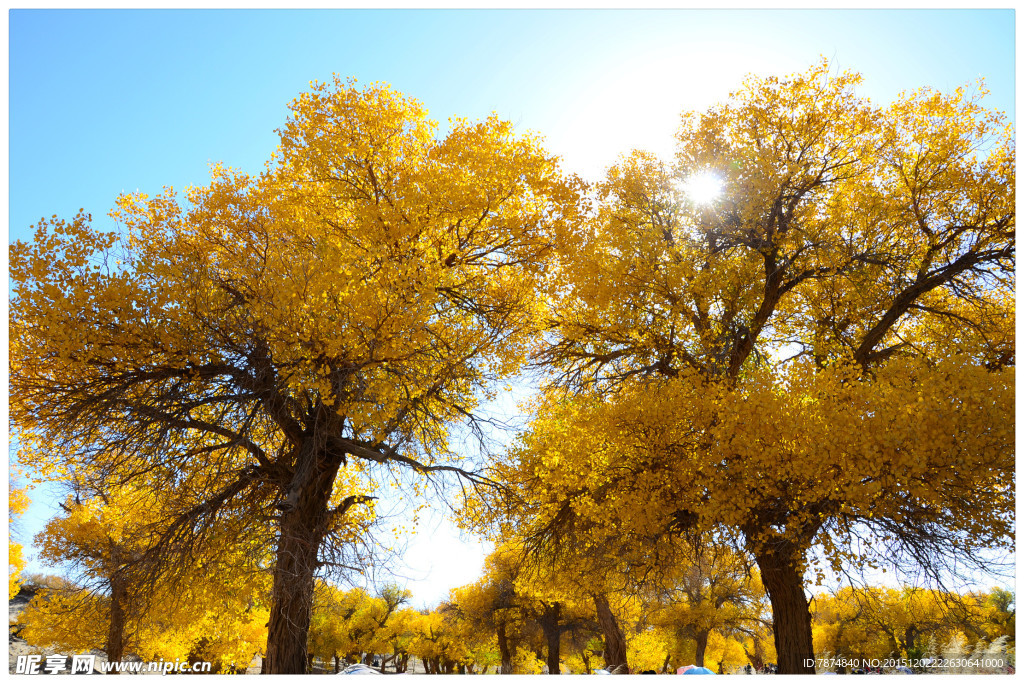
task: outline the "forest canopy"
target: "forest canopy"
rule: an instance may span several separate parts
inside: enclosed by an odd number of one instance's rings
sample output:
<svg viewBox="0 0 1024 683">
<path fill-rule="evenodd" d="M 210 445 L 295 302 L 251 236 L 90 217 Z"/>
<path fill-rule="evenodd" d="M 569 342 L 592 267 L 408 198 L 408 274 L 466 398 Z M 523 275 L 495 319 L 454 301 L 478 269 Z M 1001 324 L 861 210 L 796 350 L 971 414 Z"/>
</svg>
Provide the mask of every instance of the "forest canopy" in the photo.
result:
<svg viewBox="0 0 1024 683">
<path fill-rule="evenodd" d="M 810 581 L 862 567 L 920 570 L 939 582 L 1014 549 L 1015 147 L 1006 115 L 983 107 L 984 88 L 909 92 L 882 106 L 858 95 L 859 76 L 824 63 L 785 78 L 752 76 L 723 104 L 682 116 L 673 160 L 634 150 L 591 186 L 497 114 L 477 122 L 453 118 L 443 135 L 419 102 L 381 84 L 317 83 L 293 101 L 275 153 L 258 175 L 215 166 L 208 186 L 118 197 L 113 232 L 94 226 L 88 214 L 40 220 L 33 240 L 10 246 L 11 423 L 21 465 L 69 489 L 64 511 L 39 537 L 50 557 L 71 559 L 79 581 L 35 602 L 27 635 L 73 647 L 103 647 L 113 662 L 165 639 L 188 657 L 204 653 L 233 661 L 259 651 L 267 673 L 304 673 L 320 659 L 387 653 L 396 667 L 415 642 L 435 673 L 471 662 L 510 673 L 535 659 L 557 674 L 563 641 L 586 671 L 598 651 L 605 665 L 664 670 L 684 652 L 702 662 L 711 651 L 736 664 L 775 661 L 780 673 L 812 673 L 819 648 L 854 647 L 829 625 L 837 619 L 871 631 L 858 599 L 888 615 L 902 599 L 924 616 L 869 647 L 920 655 L 928 637 L 1003 639 L 1010 597 L 937 589 L 928 599 L 880 590 L 834 594 L 826 611 L 810 601 Z M 436 484 L 466 529 L 492 540 L 497 548 L 480 583 L 454 591 L 446 606 L 425 616 L 410 613 L 401 588 L 346 594 L 333 579 L 364 567 L 379 500 L 396 495 L 419 499 Z M 541 387 L 524 408 L 531 420 L 506 449 L 478 466 L 467 457 L 462 434 L 486 432 L 483 407 L 499 388 L 527 380 Z M 240 636 L 223 642 L 181 625 L 173 598 L 187 588 L 200 603 L 237 584 L 220 608 Z M 96 633 L 72 644 L 60 615 L 92 615 Z"/>
</svg>

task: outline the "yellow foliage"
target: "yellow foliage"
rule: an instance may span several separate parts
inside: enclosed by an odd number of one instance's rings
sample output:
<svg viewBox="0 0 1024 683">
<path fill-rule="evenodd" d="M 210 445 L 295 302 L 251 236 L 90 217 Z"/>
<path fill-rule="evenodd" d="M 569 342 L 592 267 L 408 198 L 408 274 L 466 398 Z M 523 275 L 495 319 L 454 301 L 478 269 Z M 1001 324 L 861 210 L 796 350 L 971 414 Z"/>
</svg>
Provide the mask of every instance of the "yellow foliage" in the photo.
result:
<svg viewBox="0 0 1024 683">
<path fill-rule="evenodd" d="M 12 532 L 10 527 L 14 524 L 16 518 L 21 515 L 28 509 L 30 502 L 27 492 L 27 487 L 17 488 L 12 480 L 9 487 L 9 541 L 8 545 L 9 551 L 9 598 L 13 598 L 19 591 L 21 586 L 21 572 L 26 568 L 26 563 L 22 545 L 14 542 L 10 536 Z"/>
</svg>

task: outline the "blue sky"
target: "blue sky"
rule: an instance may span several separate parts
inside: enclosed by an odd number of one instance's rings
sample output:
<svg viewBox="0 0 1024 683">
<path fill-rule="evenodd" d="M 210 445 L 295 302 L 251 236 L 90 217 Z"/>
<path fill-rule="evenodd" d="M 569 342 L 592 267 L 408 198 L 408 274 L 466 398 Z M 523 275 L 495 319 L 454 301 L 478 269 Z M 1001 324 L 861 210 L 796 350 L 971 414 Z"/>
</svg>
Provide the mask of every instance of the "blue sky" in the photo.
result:
<svg viewBox="0 0 1024 683">
<path fill-rule="evenodd" d="M 287 103 L 315 79 L 328 79 L 333 72 L 365 81 L 383 80 L 424 102 L 434 117 L 443 121 L 453 114 L 479 119 L 493 110 L 521 126 L 541 132 L 573 168 L 593 175 L 632 146 L 670 148 L 675 122 L 683 107 L 704 107 L 723 98 L 747 71 L 784 73 L 804 69 L 822 54 L 866 75 L 864 93 L 883 101 L 903 89 L 927 85 L 948 89 L 985 75 L 992 93 L 991 106 L 1013 111 L 1013 11 L 650 10 L 478 11 L 263 10 L 247 11 L 15 10 L 10 13 L 10 238 L 26 237 L 29 227 L 45 214 L 69 215 L 83 206 L 101 220 L 121 190 L 157 191 L 164 185 L 182 186 L 206 182 L 208 162 L 218 161 L 247 170 L 258 170 L 277 144 L 274 131 L 285 119 Z"/>
<path fill-rule="evenodd" d="M 546 137 L 548 148 L 564 156 L 566 167 L 594 179 L 621 153 L 638 146 L 669 154 L 679 112 L 721 102 L 747 72 L 783 74 L 807 68 L 822 55 L 866 77 L 861 93 L 883 103 L 902 90 L 928 86 L 947 90 L 984 76 L 991 94 L 987 105 L 1014 114 L 1014 12 L 1005 10 L 644 10 L 451 10 L 447 11 L 373 10 L 240 11 L 14 10 L 9 13 L 9 241 L 31 238 L 31 226 L 45 215 L 71 216 L 82 206 L 102 225 L 119 192 L 205 183 L 211 161 L 257 172 L 277 145 L 274 130 L 284 122 L 289 101 L 316 79 L 326 80 L 335 72 L 367 82 L 381 80 L 423 101 L 435 119 L 456 115 L 479 119 L 492 111 Z M 446 561 L 468 552 L 448 525 L 439 521 L 445 556 L 432 572 L 455 585 L 475 577 L 479 564 Z M 30 538 L 48 512 L 40 502 L 25 520 L 23 535 Z M 435 580 L 421 594 L 425 600 L 441 596 L 445 588 Z"/>
</svg>

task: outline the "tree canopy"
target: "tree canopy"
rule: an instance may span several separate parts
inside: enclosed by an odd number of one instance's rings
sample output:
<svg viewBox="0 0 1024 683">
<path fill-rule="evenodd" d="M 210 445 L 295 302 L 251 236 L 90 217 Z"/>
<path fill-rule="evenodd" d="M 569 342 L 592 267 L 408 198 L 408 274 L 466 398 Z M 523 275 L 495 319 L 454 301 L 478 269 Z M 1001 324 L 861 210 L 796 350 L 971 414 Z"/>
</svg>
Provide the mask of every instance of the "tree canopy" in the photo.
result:
<svg viewBox="0 0 1024 683">
<path fill-rule="evenodd" d="M 11 417 L 25 460 L 56 476 L 86 473 L 111 485 L 128 482 L 158 468 L 173 486 L 187 482 L 197 500 L 157 543 L 167 553 L 215 522 L 222 506 L 241 503 L 259 520 L 277 525 L 278 541 L 268 653 L 270 673 L 303 672 L 314 573 L 350 546 L 335 534 L 354 507 L 368 503 L 375 485 L 399 482 L 402 471 L 426 474 L 448 470 L 474 481 L 475 477 L 447 445 L 451 424 L 472 418 L 476 405 L 495 378 L 506 377 L 520 366 L 543 302 L 537 287 L 555 236 L 574 219 L 576 191 L 532 137 L 514 135 L 511 125 L 494 117 L 477 123 L 454 119 L 443 138 L 418 103 L 380 84 L 362 88 L 337 79 L 314 87 L 293 102 L 278 152 L 259 176 L 215 167 L 210 185 L 187 190 L 184 203 L 169 187 L 160 196 L 128 195 L 118 198 L 116 233 L 97 230 L 86 215 L 40 221 L 34 241 L 11 246 Z M 369 492 L 343 491 L 343 469 L 372 478 Z"/>
<path fill-rule="evenodd" d="M 1013 397 L 1014 147 L 1005 116 L 985 110 L 965 88 L 948 95 L 921 89 L 884 108 L 856 96 L 857 75 L 832 73 L 824 63 L 786 79 L 752 78 L 724 105 L 683 117 L 673 166 L 637 151 L 609 171 L 594 220 L 560 246 L 558 301 L 541 356 L 551 375 L 528 431 L 495 468 L 495 477 L 511 486 L 511 523 L 526 519 L 533 543 L 551 553 L 612 545 L 638 563 L 655 561 L 659 540 L 674 535 L 707 536 L 743 549 L 755 557 L 774 610 L 776 642 L 782 672 L 797 673 L 814 650 L 803 580 L 811 547 L 820 549 L 836 569 L 848 563 L 905 561 L 939 571 L 946 560 L 984 559 L 978 551 L 1013 547 Z M 711 174 L 722 181 L 722 195 L 703 204 L 683 191 L 694 174 Z"/>
</svg>

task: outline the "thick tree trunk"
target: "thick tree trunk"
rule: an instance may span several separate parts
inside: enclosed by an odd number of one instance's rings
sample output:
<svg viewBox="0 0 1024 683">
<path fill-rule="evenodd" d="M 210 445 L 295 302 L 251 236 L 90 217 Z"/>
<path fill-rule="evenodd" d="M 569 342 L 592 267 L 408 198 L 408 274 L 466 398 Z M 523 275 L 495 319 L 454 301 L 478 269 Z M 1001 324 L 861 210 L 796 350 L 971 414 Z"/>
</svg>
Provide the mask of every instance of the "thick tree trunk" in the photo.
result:
<svg viewBox="0 0 1024 683">
<path fill-rule="evenodd" d="M 696 632 L 696 644 L 695 665 L 699 667 L 705 666 L 704 661 L 709 638 L 710 631 L 705 630 Z"/>
<path fill-rule="evenodd" d="M 593 595 L 598 621 L 605 640 L 604 656 L 606 667 L 609 671 L 619 666 L 624 666 L 628 668 L 626 644 L 623 634 L 611 610 L 606 596 L 602 594 Z"/>
<path fill-rule="evenodd" d="M 127 590 L 126 581 L 120 571 L 114 571 L 110 583 L 111 592 L 110 615 L 105 651 L 109 662 L 120 662 L 123 657 L 125 644 L 124 631 L 125 633 Z M 116 669 L 110 668 L 108 674 L 119 674 Z"/>
<path fill-rule="evenodd" d="M 808 601 L 804 592 L 800 556 L 791 546 L 787 545 L 780 548 L 754 551 L 761 574 L 761 579 L 772 605 L 775 644 L 778 660 L 778 674 L 815 674 L 813 660 L 814 656 L 810 614 Z M 807 665 L 806 660 L 812 660 L 811 666 Z"/>
<path fill-rule="evenodd" d="M 561 610 L 561 603 L 555 602 L 551 604 L 545 604 L 544 612 L 538 621 L 543 631 L 547 645 L 547 662 L 549 674 L 560 675 L 560 646 L 561 626 L 560 622 Z"/>
<path fill-rule="evenodd" d="M 267 671 L 272 674 L 306 674 L 307 646 L 317 554 L 321 538 L 315 533 L 315 526 L 300 518 L 298 514 L 290 513 L 282 522 L 274 574 L 272 605 L 268 629 L 267 656 Z"/>
<path fill-rule="evenodd" d="M 334 674 L 340 673 L 341 668 L 340 665 L 341 658 L 336 653 L 333 657 L 334 661 Z"/>
<path fill-rule="evenodd" d="M 500 674 L 509 675 L 513 673 L 512 660 L 512 656 L 509 645 L 504 622 L 499 622 L 496 630 L 499 649 L 501 657 L 501 665 Z"/>
<path fill-rule="evenodd" d="M 268 631 L 266 671 L 271 674 L 304 674 L 307 669 L 307 643 L 311 614 L 314 583 L 319 548 L 327 528 L 329 515 L 327 506 L 339 464 L 317 456 L 304 448 L 299 459 L 314 458 L 314 463 L 308 465 L 309 471 L 301 482 L 297 480 L 288 494 L 282 510 L 273 585 L 272 602 Z"/>
</svg>

